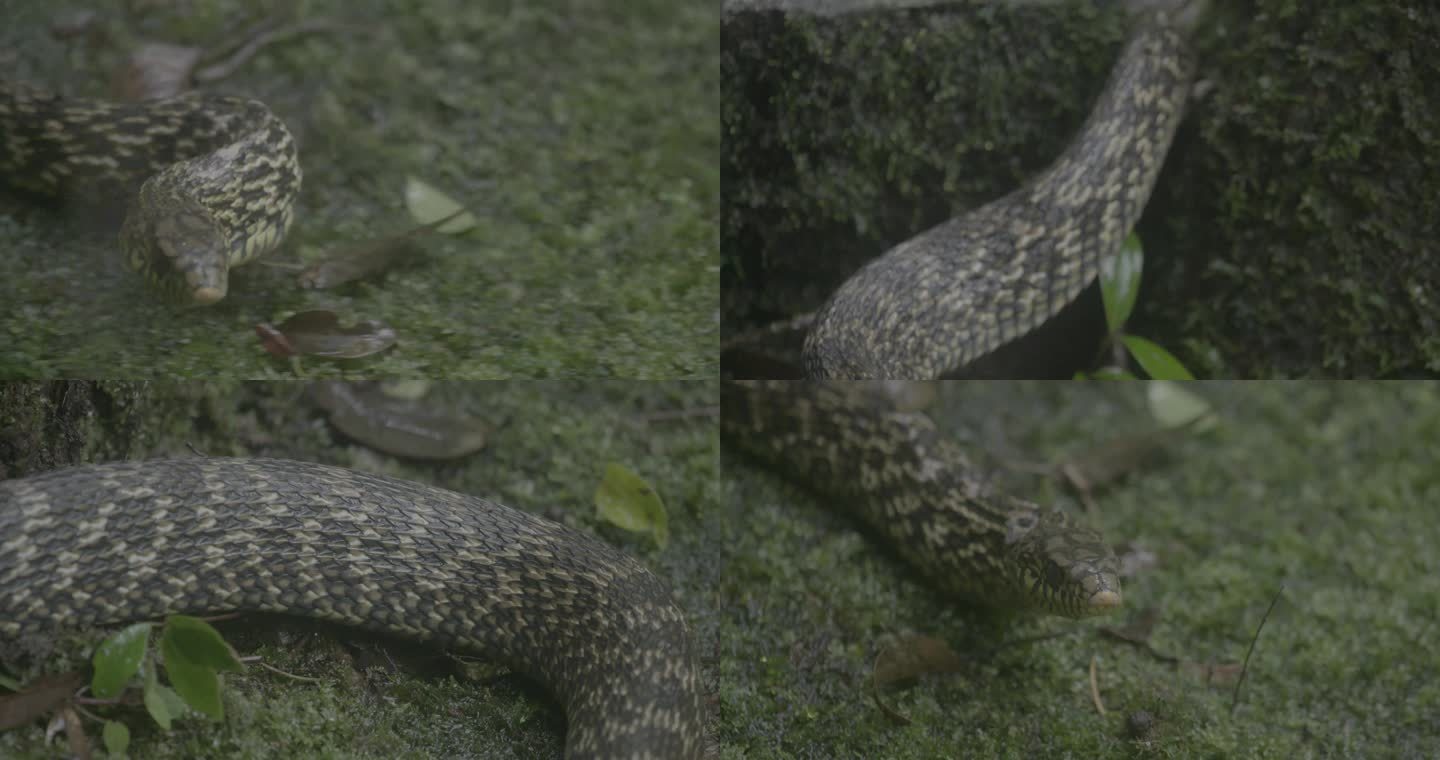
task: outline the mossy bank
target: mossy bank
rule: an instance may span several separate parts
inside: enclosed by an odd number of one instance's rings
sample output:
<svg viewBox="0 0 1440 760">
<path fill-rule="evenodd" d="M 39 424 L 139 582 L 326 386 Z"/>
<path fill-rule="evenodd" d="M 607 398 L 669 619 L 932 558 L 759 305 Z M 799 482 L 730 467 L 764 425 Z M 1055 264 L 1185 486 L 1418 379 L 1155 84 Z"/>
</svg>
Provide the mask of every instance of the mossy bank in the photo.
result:
<svg viewBox="0 0 1440 760">
<path fill-rule="evenodd" d="M 1433 126 L 1440 111 L 1440 60 L 1427 52 L 1440 43 L 1440 13 L 1424 3 L 1335 0 L 1251 4 L 1219 0 L 1197 37 L 1203 95 L 1193 101 L 1139 228 L 1146 248 L 1145 277 L 1132 330 L 1170 348 L 1201 375 L 1242 377 L 1432 375 L 1440 366 L 1434 314 L 1440 299 L 1440 134 Z M 817 307 L 860 263 L 938 222 L 1005 194 L 1053 160 L 1083 120 L 1119 49 L 1127 24 L 1117 2 L 959 4 L 823 18 L 754 12 L 727 14 L 722 25 L 723 319 L 726 335 Z M 1096 339 L 1102 321 L 1081 318 L 1068 342 Z M 1098 297 L 1084 308 L 1099 314 Z"/>
</svg>

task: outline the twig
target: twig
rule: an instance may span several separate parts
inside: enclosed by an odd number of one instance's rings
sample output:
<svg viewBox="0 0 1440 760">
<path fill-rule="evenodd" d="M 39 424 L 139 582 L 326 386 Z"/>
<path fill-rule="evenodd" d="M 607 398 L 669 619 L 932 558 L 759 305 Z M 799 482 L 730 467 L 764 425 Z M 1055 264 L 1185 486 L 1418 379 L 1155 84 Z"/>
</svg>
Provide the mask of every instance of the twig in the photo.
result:
<svg viewBox="0 0 1440 760">
<path fill-rule="evenodd" d="M 1255 648 L 1260 633 L 1284 590 L 1283 582 L 1276 592 L 1270 604 L 1256 629 L 1242 666 L 1232 699 L 1231 712 L 1233 714 L 1238 705 L 1239 695 L 1248 671 L 1248 664 Z"/>
<path fill-rule="evenodd" d="M 262 660 L 259 656 L 240 658 L 242 662 L 255 664 L 274 673 L 299 681 L 311 683 L 322 683 L 322 679 L 302 676 L 290 673 L 270 665 Z"/>
<path fill-rule="evenodd" d="M 219 622 L 243 618 L 244 613 L 238 612 L 229 612 L 214 615 L 201 617 L 200 619 L 208 623 Z"/>
<path fill-rule="evenodd" d="M 84 708 L 81 704 L 94 704 L 115 705 L 121 704 L 119 699 L 105 700 L 101 700 L 93 698 L 77 698 L 71 700 L 70 704 L 80 715 L 97 723 L 104 723 L 105 719 Z"/>
<path fill-rule="evenodd" d="M 1090 665 L 1090 683 L 1092 699 L 1098 713 L 1102 717 L 1106 715 L 1106 710 L 1101 699 L 1098 689 L 1097 672 L 1097 657 L 1093 655 Z"/>
<path fill-rule="evenodd" d="M 227 77 L 254 56 L 262 47 L 305 34 L 324 31 L 331 31 L 343 28 L 343 26 L 327 19 L 316 19 L 284 27 L 268 29 L 257 34 L 241 45 L 226 59 L 209 65 L 195 72 L 193 76 L 195 81 L 203 83 L 211 82 Z"/>
<path fill-rule="evenodd" d="M 1158 650 L 1147 641 L 1142 641 L 1131 638 L 1123 633 L 1107 627 L 1098 628 L 1100 633 L 1139 648 L 1145 651 L 1159 661 L 1175 664 L 1181 663 L 1182 659 L 1177 656 L 1164 653 Z"/>
</svg>

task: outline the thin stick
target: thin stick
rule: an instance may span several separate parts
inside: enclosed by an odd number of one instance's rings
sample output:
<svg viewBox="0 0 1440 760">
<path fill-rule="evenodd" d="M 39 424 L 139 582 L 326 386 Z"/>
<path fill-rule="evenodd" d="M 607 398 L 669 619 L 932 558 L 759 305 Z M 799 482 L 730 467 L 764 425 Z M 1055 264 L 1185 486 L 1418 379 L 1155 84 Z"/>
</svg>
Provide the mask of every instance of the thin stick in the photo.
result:
<svg viewBox="0 0 1440 760">
<path fill-rule="evenodd" d="M 71 700 L 71 706 L 81 715 L 97 723 L 104 723 L 105 719 L 92 712 L 83 708 L 80 699 Z M 95 700 L 86 700 L 86 703 L 95 704 L 116 705 L 120 703 L 119 699 L 107 700 Z"/>
<path fill-rule="evenodd" d="M 1248 671 L 1248 666 L 1260 633 L 1284 590 L 1284 583 L 1277 590 L 1266 612 L 1256 629 L 1245 658 L 1242 667 L 1232 698 L 1231 713 L 1233 713 L 1238 705 L 1239 695 Z"/>
<path fill-rule="evenodd" d="M 245 657 L 240 659 L 243 662 L 254 664 L 277 674 L 299 681 L 311 683 L 322 683 L 322 679 L 302 676 L 290 673 L 270 665 L 263 661 L 258 657 Z"/>
<path fill-rule="evenodd" d="M 1092 699 L 1098 713 L 1102 717 L 1106 715 L 1106 710 L 1101 699 L 1098 689 L 1097 672 L 1097 657 L 1093 655 L 1090 665 L 1090 683 Z"/>
</svg>

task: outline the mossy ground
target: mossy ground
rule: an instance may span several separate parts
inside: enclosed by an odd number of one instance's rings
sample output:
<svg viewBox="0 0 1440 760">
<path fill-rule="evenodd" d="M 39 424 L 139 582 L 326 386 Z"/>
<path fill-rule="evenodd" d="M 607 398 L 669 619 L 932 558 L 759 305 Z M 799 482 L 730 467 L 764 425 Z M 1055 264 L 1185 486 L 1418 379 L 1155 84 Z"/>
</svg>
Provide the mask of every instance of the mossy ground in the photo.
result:
<svg viewBox="0 0 1440 760">
<path fill-rule="evenodd" d="M 303 397 L 300 384 L 0 385 L 0 427 L 6 441 L 18 441 L 30 430 L 45 429 L 47 440 L 91 441 L 75 450 L 85 459 L 191 456 L 190 446 L 211 455 L 276 456 L 341 464 L 484 495 L 602 535 L 671 581 L 702 642 L 713 642 L 716 619 L 709 606 L 718 571 L 703 522 L 719 518 L 714 383 L 695 381 L 639 384 L 619 381 L 442 383 L 432 389 L 429 402 L 483 419 L 493 429 L 486 449 L 460 461 L 431 464 L 402 462 L 341 439 Z M 189 718 L 167 736 L 139 708 L 106 712 L 129 725 L 135 735 L 131 757 L 559 758 L 565 722 L 558 706 L 526 680 L 492 667 L 466 679 L 439 652 L 330 627 L 252 616 L 222 625 L 222 631 L 241 651 L 289 672 L 318 679 L 319 683 L 297 682 L 256 668 L 226 678 L 224 725 Z M 650 538 L 598 523 L 592 498 L 608 462 L 631 467 L 655 487 L 669 509 L 670 545 L 658 550 Z M 43 744 L 43 727 L 36 725 L 0 734 L 0 757 L 52 757 Z M 3 461 L 11 476 L 25 472 L 26 450 L 8 449 Z"/>
<path fill-rule="evenodd" d="M 1197 36 L 1208 94 L 1192 103 L 1139 229 L 1146 244 L 1146 274 L 1132 328 L 1178 354 L 1195 372 L 1214 377 L 1372 377 L 1435 372 L 1440 363 L 1434 327 L 1440 239 L 1440 133 L 1433 128 L 1440 106 L 1440 59 L 1428 54 L 1440 39 L 1440 16 L 1431 5 L 1380 0 L 1248 3 L 1214 0 L 1214 14 Z M 816 308 L 860 264 L 922 230 L 1009 192 L 1055 158 L 1083 120 L 1118 51 L 1127 24 L 1119 5 L 1078 1 L 1055 3 L 967 3 L 821 19 L 750 13 L 728 16 L 722 26 L 722 321 L 729 334 Z M 1070 342 L 1093 340 L 1100 320 L 1082 320 Z"/>
<path fill-rule="evenodd" d="M 1432 384 L 1202 384 L 1187 386 L 1211 401 L 1221 422 L 1214 431 L 1182 438 L 1164 462 L 1143 468 L 1098 496 L 1097 524 L 1114 544 L 1153 551 L 1157 564 L 1125 580 L 1125 608 L 1114 620 L 997 620 L 932 592 L 895 557 L 800 488 L 726 454 L 723 519 L 712 536 L 726 569 L 713 606 L 719 611 L 721 736 L 726 758 L 1147 757 L 1427 757 L 1440 745 L 1440 663 L 1431 650 L 1440 595 L 1433 507 L 1440 495 L 1433 453 L 1440 441 L 1440 389 Z M 1058 460 L 1152 426 L 1142 385 L 971 383 L 951 386 L 932 415 L 991 467 Z M 958 674 L 925 677 L 913 688 L 884 695 L 912 724 L 896 726 L 870 701 L 869 678 L 875 654 L 893 635 L 918 633 L 945 639 L 967 662 Z M 1283 584 L 1283 595 L 1259 638 L 1238 708 L 1231 712 L 1234 673 L 1207 684 L 1194 665 L 1179 667 L 1097 632 L 1099 626 L 1122 626 L 1153 606 L 1160 615 L 1149 640 L 1157 650 L 1193 663 L 1239 664 L 1269 603 Z M 1005 484 L 1042 502 L 1075 505 L 1067 490 L 1034 475 L 1007 474 Z M 1098 715 L 1090 697 L 1089 668 L 1093 658 L 1107 715 Z M 1152 715 L 1152 727 L 1137 739 L 1127 726 L 1132 714 Z M 996 645 L 1038 636 L 1055 636 L 1030 644 Z"/>
<path fill-rule="evenodd" d="M 103 96 L 131 41 L 144 39 L 210 47 L 263 17 L 334 21 L 337 27 L 276 44 L 211 89 L 265 99 L 298 136 L 305 178 L 296 226 L 275 261 L 289 262 L 414 227 L 401 199 L 406 177 L 414 174 L 473 210 L 479 225 L 458 237 L 430 237 L 423 259 L 376 279 L 330 291 L 301 291 L 289 271 L 254 264 L 236 271 L 229 297 L 217 307 L 181 312 L 155 303 L 119 262 L 112 233 L 65 212 L 7 202 L 0 222 L 0 377 L 285 377 L 292 369 L 262 350 L 253 327 L 307 309 L 333 309 L 345 320 L 380 319 L 397 329 L 401 343 L 383 355 L 347 363 L 306 362 L 309 374 L 398 374 L 462 378 L 559 376 L 706 377 L 716 373 L 718 217 L 717 10 L 707 2 L 644 2 L 613 6 L 567 3 L 387 2 L 383 0 L 243 3 L 220 0 L 169 6 L 105 1 L 87 4 L 99 13 L 108 43 L 57 42 L 47 30 L 61 15 L 50 2 L 6 2 L 0 61 L 9 75 L 78 95 Z M 126 17 L 120 6 L 144 9 Z"/>
<path fill-rule="evenodd" d="M 1440 668 L 1428 648 L 1440 602 L 1433 505 L 1440 495 L 1432 454 L 1440 445 L 1440 388 L 1432 384 L 1197 384 L 1221 420 L 1215 431 L 1180 438 L 1167 457 L 1098 494 L 1094 521 L 1116 545 L 1153 552 L 1157 564 L 1125 580 L 1126 609 L 1108 621 L 1000 620 L 934 593 L 897 558 L 802 490 L 745 461 L 725 458 L 723 486 L 716 479 L 717 438 L 709 416 L 645 421 L 658 410 L 703 410 L 714 403 L 713 383 L 617 383 L 444 383 L 434 395 L 495 424 L 490 447 L 470 460 L 442 465 L 403 464 L 338 438 L 294 386 L 5 385 L 0 424 L 12 443 L 47 416 L 32 405 L 70 409 L 45 437 L 94 457 L 187 455 L 187 442 L 208 453 L 290 456 L 359 466 L 498 498 L 600 533 L 670 580 L 697 633 L 715 699 L 722 758 L 925 758 L 959 756 L 1422 757 L 1440 741 Z M 519 678 L 492 673 L 477 680 L 456 678 L 434 653 L 337 630 L 264 619 L 226 624 L 242 652 L 322 682 L 301 684 L 256 670 L 229 681 L 225 726 L 193 721 L 163 738 L 138 710 L 125 714 L 147 756 L 263 757 L 288 749 L 335 757 L 528 757 L 557 755 L 563 726 L 557 708 Z M 990 468 L 1061 459 L 1151 427 L 1142 385 L 973 383 L 952 385 L 932 414 Z M 968 659 L 959 674 L 930 677 L 885 699 L 914 722 L 896 727 L 869 701 L 868 676 L 878 647 L 902 632 L 942 637 Z M 590 501 L 606 461 L 627 463 L 654 483 L 670 509 L 671 544 L 665 549 L 595 522 Z M 1239 707 L 1231 714 L 1232 679 L 1213 682 L 1096 632 L 1157 608 L 1152 646 L 1189 662 L 1229 665 L 1240 662 L 1269 601 L 1283 583 L 1284 593 L 1259 640 Z M 1075 507 L 1069 492 L 1037 476 L 1010 473 L 1003 484 L 1040 501 Z M 38 728 L 0 734 L 3 756 L 42 757 Z M 1107 716 L 1097 716 L 1089 694 L 1088 668 L 1093 657 Z M 1154 717 L 1151 730 L 1133 739 L 1126 722 L 1141 710 Z M 1057 636 L 1029 644 L 999 644 L 1042 635 Z M 22 455 L 4 451 L 7 467 Z"/>
</svg>

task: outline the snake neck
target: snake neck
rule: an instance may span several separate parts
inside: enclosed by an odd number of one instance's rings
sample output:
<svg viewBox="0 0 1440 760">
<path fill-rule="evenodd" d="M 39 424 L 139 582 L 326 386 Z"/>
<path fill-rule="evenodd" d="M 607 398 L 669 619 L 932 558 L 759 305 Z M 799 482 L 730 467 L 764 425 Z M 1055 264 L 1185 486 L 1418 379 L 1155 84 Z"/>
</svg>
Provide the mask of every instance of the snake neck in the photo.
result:
<svg viewBox="0 0 1440 760">
<path fill-rule="evenodd" d="M 933 379 L 954 372 L 996 348 L 1027 333 L 1072 301 L 1097 276 L 1101 260 L 1117 252 L 1145 206 L 1183 113 L 1193 62 L 1183 30 L 1165 14 L 1147 14 L 1128 40 L 1103 89 L 1080 131 L 1051 165 L 1013 193 L 909 239 L 863 267 L 837 290 L 818 314 L 804 347 L 805 369 L 812 378 Z"/>
<path fill-rule="evenodd" d="M 1069 229 L 1099 237 L 1101 244 L 1090 248 L 1075 279 L 1085 285 L 1097 275 L 1101 259 L 1116 253 L 1139 218 L 1151 192 L 1182 116 L 1195 62 L 1181 30 L 1152 18 L 1143 21 L 1127 43 L 1087 120 L 1058 159 L 1005 202 L 1055 210 L 1074 219 Z"/>
<path fill-rule="evenodd" d="M 722 432 L 742 450 L 822 496 L 828 504 L 859 518 L 942 591 L 998 609 L 1050 613 L 1076 617 L 1108 611 L 1119 603 L 1119 581 L 1113 553 L 1097 533 L 1072 523 L 1063 513 L 993 491 L 954 444 L 939 434 L 929 417 L 887 409 L 860 383 L 728 382 L 722 388 Z"/>
</svg>

